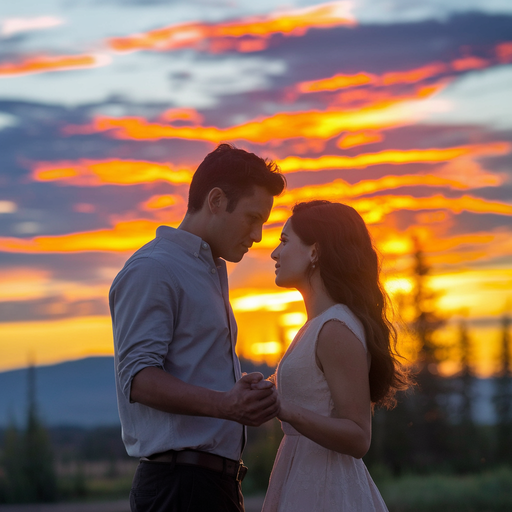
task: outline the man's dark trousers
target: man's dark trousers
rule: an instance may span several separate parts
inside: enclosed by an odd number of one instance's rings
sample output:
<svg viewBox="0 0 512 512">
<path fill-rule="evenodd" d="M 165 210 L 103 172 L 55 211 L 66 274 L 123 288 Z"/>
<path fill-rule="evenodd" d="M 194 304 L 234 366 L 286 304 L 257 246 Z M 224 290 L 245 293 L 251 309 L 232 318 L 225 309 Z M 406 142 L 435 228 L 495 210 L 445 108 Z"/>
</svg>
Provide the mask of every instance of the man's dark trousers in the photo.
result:
<svg viewBox="0 0 512 512">
<path fill-rule="evenodd" d="M 131 512 L 243 512 L 244 508 L 240 482 L 231 475 L 197 466 L 176 464 L 169 462 L 141 461 L 134 476 L 130 497 Z"/>
</svg>

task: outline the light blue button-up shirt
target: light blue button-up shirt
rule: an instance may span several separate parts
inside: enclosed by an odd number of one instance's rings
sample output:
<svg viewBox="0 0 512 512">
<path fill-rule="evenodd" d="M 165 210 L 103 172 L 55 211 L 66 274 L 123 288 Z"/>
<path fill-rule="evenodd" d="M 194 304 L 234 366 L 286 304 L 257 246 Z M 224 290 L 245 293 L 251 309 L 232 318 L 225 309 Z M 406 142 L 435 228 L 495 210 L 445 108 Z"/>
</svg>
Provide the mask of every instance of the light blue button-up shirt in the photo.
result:
<svg viewBox="0 0 512 512">
<path fill-rule="evenodd" d="M 123 440 L 129 456 L 143 457 L 168 450 L 195 449 L 238 460 L 241 453 L 244 427 L 236 422 L 221 419 L 166 413 L 138 403 L 129 402 L 132 378 L 145 367 L 158 367 L 187 383 L 219 391 L 229 391 L 240 376 L 240 365 L 235 353 L 236 323 L 229 303 L 226 264 L 222 259 L 213 259 L 209 245 L 200 238 L 188 232 L 161 225 L 157 230 L 156 238 L 141 248 L 129 259 L 112 284 L 109 297 L 114 337 L 117 393 Z"/>
</svg>

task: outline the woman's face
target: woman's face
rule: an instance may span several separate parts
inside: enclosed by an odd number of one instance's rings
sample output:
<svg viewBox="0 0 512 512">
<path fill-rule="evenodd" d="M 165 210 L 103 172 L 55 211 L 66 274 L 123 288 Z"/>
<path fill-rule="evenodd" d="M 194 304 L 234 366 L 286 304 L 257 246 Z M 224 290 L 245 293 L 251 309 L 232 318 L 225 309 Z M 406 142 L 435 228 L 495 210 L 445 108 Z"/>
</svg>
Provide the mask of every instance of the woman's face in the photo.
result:
<svg viewBox="0 0 512 512">
<path fill-rule="evenodd" d="M 278 286 L 289 288 L 300 288 L 307 283 L 307 271 L 309 267 L 314 260 L 315 253 L 314 246 L 308 246 L 304 244 L 292 229 L 291 221 L 288 219 L 282 231 L 279 245 L 271 254 L 272 259 L 276 261 L 276 277 L 275 281 Z"/>
</svg>

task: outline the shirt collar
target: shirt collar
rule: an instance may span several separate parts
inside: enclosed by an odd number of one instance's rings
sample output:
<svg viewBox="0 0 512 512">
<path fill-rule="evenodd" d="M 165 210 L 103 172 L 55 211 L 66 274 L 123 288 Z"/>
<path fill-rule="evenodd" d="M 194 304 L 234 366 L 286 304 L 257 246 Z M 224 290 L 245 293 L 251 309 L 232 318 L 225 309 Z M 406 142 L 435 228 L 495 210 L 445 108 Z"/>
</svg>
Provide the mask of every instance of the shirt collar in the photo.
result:
<svg viewBox="0 0 512 512">
<path fill-rule="evenodd" d="M 213 258 L 209 244 L 195 234 L 168 226 L 159 226 L 156 231 L 156 236 L 159 237 L 165 238 L 180 246 L 195 257 L 202 256 L 206 259 L 214 262 L 215 266 L 225 266 L 225 262 L 220 258 Z"/>
</svg>

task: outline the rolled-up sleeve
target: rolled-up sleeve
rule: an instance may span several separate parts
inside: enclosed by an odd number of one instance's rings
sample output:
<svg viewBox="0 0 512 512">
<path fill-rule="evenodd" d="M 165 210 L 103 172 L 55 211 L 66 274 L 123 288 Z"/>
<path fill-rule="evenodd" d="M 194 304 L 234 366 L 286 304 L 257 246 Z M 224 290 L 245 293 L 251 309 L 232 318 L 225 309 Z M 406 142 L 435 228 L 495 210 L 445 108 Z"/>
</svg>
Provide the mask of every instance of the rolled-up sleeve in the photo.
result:
<svg viewBox="0 0 512 512">
<path fill-rule="evenodd" d="M 130 401 L 131 383 L 135 375 L 145 367 L 163 367 L 168 348 L 173 339 L 174 323 L 177 313 L 176 281 L 166 268 L 152 258 L 144 257 L 129 262 L 116 278 L 110 292 L 109 301 L 113 325 L 114 342 L 118 360 L 117 370 L 120 387 L 126 399 Z"/>
</svg>

